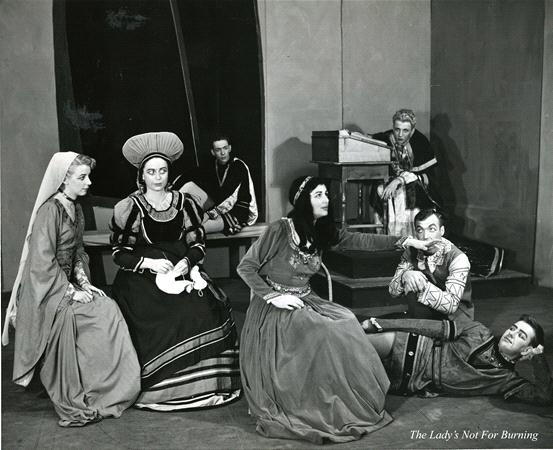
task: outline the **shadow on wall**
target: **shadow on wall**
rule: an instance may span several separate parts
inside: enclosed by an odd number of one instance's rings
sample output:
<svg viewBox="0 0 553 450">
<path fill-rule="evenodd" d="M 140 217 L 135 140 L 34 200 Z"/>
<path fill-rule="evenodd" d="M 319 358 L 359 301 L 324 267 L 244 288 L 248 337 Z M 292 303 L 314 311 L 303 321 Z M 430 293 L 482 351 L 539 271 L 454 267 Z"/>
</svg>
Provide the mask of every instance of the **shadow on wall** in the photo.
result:
<svg viewBox="0 0 553 450">
<path fill-rule="evenodd" d="M 311 149 L 311 145 L 301 141 L 296 137 L 288 139 L 276 147 L 273 152 L 273 157 L 272 164 L 274 168 L 274 178 L 271 187 L 280 189 L 281 197 L 279 202 L 284 215 L 290 210 L 291 206 L 288 199 L 288 194 L 289 188 L 293 180 L 303 175 L 317 175 L 317 168 L 315 164 L 310 163 L 312 158 Z M 268 205 L 272 208 L 276 208 L 276 205 Z"/>
<path fill-rule="evenodd" d="M 344 128 L 348 130 L 350 133 L 357 132 L 359 133 L 366 134 L 364 130 L 356 124 L 354 123 L 346 123 L 344 126 Z"/>
<path fill-rule="evenodd" d="M 466 219 L 467 196 L 463 181 L 463 175 L 467 169 L 460 150 L 455 141 L 451 138 L 450 133 L 452 126 L 451 122 L 447 114 L 440 113 L 431 118 L 430 141 L 438 162 L 435 174 L 437 189 L 441 196 L 443 201 L 443 207 L 448 218 L 448 231 L 462 235 L 467 226 Z"/>
</svg>

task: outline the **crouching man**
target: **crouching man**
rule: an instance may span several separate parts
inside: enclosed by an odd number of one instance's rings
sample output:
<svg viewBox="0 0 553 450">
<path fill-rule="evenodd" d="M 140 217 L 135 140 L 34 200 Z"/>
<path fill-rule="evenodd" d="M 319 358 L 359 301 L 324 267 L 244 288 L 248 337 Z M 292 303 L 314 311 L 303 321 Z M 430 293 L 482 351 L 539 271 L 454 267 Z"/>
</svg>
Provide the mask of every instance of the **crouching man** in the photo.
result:
<svg viewBox="0 0 553 450">
<path fill-rule="evenodd" d="M 472 319 L 474 315 L 474 308 L 471 300 L 470 263 L 466 255 L 447 239 L 443 237 L 445 232 L 443 215 L 435 209 L 426 209 L 421 211 L 414 217 L 414 223 L 416 238 L 428 243 L 428 250 L 419 250 L 408 246 L 403 254 L 389 286 L 389 292 L 392 297 L 406 297 L 409 308 L 408 316 L 412 318 L 433 319 L 441 319 L 454 318 L 461 314 Z"/>
</svg>

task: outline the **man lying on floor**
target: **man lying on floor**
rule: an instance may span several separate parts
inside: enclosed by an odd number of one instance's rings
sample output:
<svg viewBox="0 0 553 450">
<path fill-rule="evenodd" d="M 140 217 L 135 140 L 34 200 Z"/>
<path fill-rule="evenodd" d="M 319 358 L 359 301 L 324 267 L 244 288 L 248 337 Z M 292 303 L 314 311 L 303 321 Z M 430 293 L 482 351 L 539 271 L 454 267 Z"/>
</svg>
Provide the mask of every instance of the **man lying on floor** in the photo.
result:
<svg viewBox="0 0 553 450">
<path fill-rule="evenodd" d="M 501 395 L 506 399 L 541 405 L 553 405 L 553 382 L 546 359 L 543 354 L 544 336 L 543 328 L 532 317 L 525 314 L 505 331 L 498 340 L 487 327 L 464 316 L 460 316 L 454 320 L 404 319 L 379 319 L 372 318 L 362 321 L 362 325 L 380 356 L 391 382 L 390 393 L 409 395 L 418 394 L 424 397 L 434 397 L 441 394 L 458 396 Z M 532 360 L 535 381 L 533 382 L 519 376 L 515 370 L 515 363 L 527 359 Z"/>
</svg>

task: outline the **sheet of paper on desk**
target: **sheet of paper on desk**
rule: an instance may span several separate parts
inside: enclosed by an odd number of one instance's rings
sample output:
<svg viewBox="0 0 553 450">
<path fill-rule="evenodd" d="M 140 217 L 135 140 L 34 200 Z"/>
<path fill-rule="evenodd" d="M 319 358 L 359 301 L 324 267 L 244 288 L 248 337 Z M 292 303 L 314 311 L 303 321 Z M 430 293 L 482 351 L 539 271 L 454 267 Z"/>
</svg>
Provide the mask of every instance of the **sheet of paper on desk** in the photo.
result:
<svg viewBox="0 0 553 450">
<path fill-rule="evenodd" d="M 385 142 L 380 140 L 374 139 L 370 136 L 359 132 L 351 132 L 347 129 L 339 130 L 339 132 L 341 137 L 349 137 L 363 141 L 369 143 L 383 147 L 388 147 L 388 144 Z"/>
</svg>

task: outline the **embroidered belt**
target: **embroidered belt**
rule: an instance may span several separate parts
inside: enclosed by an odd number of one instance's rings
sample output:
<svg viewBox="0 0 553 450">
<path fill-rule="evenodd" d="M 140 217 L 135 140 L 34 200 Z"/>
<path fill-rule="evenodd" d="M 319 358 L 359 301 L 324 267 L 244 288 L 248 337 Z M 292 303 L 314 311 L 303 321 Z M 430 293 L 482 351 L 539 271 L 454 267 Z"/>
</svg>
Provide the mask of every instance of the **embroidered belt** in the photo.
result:
<svg viewBox="0 0 553 450">
<path fill-rule="evenodd" d="M 271 280 L 267 275 L 266 280 L 271 287 L 277 292 L 287 294 L 294 295 L 298 297 L 303 297 L 307 295 L 311 292 L 311 288 L 309 284 L 301 287 L 294 287 L 281 284 Z"/>
</svg>

